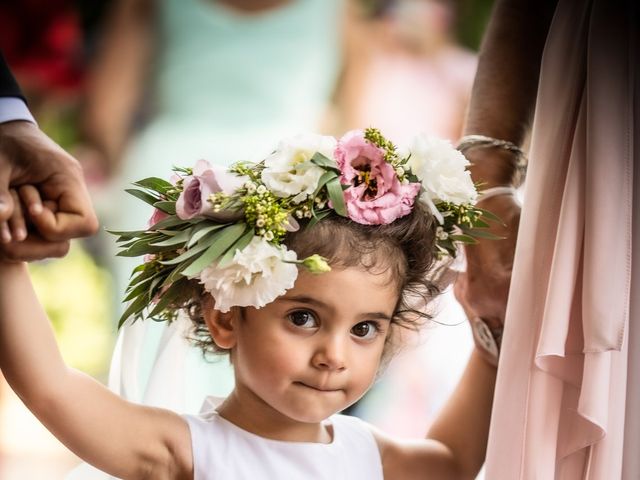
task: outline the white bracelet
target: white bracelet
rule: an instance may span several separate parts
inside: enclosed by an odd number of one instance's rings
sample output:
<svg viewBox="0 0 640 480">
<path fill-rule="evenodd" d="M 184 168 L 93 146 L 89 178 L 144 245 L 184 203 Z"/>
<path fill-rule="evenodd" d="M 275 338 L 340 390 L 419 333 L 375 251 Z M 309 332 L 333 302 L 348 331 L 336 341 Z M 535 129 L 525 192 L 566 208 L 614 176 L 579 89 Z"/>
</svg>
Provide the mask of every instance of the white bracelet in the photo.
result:
<svg viewBox="0 0 640 480">
<path fill-rule="evenodd" d="M 503 195 L 513 195 L 513 196 L 517 195 L 517 188 L 510 186 L 498 186 L 494 187 L 491 187 L 487 189 L 483 190 L 479 192 L 477 200 L 478 202 L 493 197 Z"/>
</svg>

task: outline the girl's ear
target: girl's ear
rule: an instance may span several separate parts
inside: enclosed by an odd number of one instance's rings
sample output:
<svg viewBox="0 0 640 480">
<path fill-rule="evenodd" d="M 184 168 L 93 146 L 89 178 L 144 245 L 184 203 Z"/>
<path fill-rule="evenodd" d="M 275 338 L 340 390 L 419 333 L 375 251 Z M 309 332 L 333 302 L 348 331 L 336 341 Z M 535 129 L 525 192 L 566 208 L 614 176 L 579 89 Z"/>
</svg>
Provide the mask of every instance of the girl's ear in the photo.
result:
<svg viewBox="0 0 640 480">
<path fill-rule="evenodd" d="M 224 313 L 219 311 L 214 308 L 214 301 L 211 296 L 207 295 L 202 302 L 202 311 L 204 319 L 210 334 L 216 345 L 222 349 L 232 349 L 236 343 L 236 333 L 234 327 L 237 313 L 235 308 L 228 312 Z"/>
</svg>

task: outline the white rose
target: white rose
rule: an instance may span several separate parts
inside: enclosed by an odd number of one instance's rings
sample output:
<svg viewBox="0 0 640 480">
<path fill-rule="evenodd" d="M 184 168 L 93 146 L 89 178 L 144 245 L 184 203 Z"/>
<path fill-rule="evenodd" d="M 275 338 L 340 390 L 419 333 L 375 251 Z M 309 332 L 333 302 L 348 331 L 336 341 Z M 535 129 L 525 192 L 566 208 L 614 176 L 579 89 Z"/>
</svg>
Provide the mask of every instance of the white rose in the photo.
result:
<svg viewBox="0 0 640 480">
<path fill-rule="evenodd" d="M 297 265 L 282 261 L 296 261 L 297 257 L 294 251 L 287 250 L 285 246 L 276 247 L 257 235 L 250 242 L 242 251 L 237 250 L 232 262 L 225 266 L 220 267 L 217 262 L 205 268 L 200 274 L 200 281 L 204 286 L 205 290 L 211 293 L 215 300 L 215 308 L 222 312 L 228 312 L 232 306 L 250 306 L 259 308 L 273 301 L 293 286 L 298 274 Z"/>
<path fill-rule="evenodd" d="M 436 137 L 431 137 L 421 133 L 415 137 L 409 147 L 411 156 L 408 162 L 412 170 L 420 179 L 425 189 L 421 199 L 430 205 L 443 200 L 457 205 L 464 204 L 475 204 L 477 193 L 469 172 L 466 168 L 469 164 L 466 158 L 447 141 Z"/>
<path fill-rule="evenodd" d="M 312 157 L 317 151 L 332 160 L 337 141 L 332 137 L 313 134 L 302 134 L 291 138 L 283 140 L 279 145 L 276 151 L 265 160 L 265 168 L 262 173 L 262 181 L 274 194 L 280 197 L 288 197 L 293 196 L 293 202 L 298 203 L 303 201 L 314 192 L 323 173 L 324 169 L 311 162 Z"/>
</svg>

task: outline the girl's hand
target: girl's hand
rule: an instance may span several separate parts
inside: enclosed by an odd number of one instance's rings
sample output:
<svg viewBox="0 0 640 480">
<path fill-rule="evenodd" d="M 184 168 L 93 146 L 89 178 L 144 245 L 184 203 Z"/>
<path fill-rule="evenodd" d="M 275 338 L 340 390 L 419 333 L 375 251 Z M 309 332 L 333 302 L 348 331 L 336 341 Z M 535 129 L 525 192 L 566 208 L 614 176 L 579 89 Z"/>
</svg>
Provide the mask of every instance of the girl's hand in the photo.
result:
<svg viewBox="0 0 640 480">
<path fill-rule="evenodd" d="M 494 234 L 504 238 L 500 240 L 480 239 L 477 245 L 469 245 L 465 246 L 467 265 L 466 272 L 459 275 L 454 286 L 455 297 L 460 302 L 469 318 L 480 317 L 491 326 L 503 326 L 505 318 L 506 308 L 520 217 L 520 207 L 515 198 L 509 195 L 502 195 L 489 198 L 481 202 L 479 207 L 490 211 L 502 219 L 504 225 L 492 223 L 490 231 Z"/>
<path fill-rule="evenodd" d="M 69 246 L 69 241 L 49 241 L 42 238 L 37 232 L 38 227 L 44 222 L 50 222 L 59 209 L 55 201 L 43 201 L 38 190 L 33 185 L 25 185 L 15 189 L 10 189 L 10 193 L 14 207 L 9 219 L 0 223 L 0 241 L 3 245 L 0 249 L 0 260 L 17 261 L 27 257 L 34 260 L 50 257 L 61 257 L 67 253 Z"/>
</svg>

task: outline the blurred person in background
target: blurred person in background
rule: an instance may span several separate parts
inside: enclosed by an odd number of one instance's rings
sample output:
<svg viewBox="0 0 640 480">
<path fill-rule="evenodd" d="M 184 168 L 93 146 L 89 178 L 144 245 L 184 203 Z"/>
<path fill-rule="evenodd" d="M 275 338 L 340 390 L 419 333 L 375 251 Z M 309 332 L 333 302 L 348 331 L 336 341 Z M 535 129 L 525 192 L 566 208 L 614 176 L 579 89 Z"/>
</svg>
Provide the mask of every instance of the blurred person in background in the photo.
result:
<svg viewBox="0 0 640 480">
<path fill-rule="evenodd" d="M 640 231 L 640 5 L 630 0 L 576 2 L 572 0 L 525 1 L 499 0 L 496 5 L 482 45 L 466 128 L 465 154 L 472 163 L 472 178 L 505 193 L 482 199 L 478 204 L 503 218 L 505 242 L 485 242 L 467 248 L 468 271 L 459 277 L 456 288 L 469 313 L 484 318 L 495 332 L 505 322 L 487 455 L 487 479 L 640 479 L 640 416 L 636 407 L 640 402 Z M 531 145 L 522 213 L 512 193 L 523 165 L 518 149 L 530 131 Z"/>
<path fill-rule="evenodd" d="M 443 0 L 383 0 L 371 4 L 369 16 L 363 27 L 367 31 L 368 48 L 362 50 L 357 69 L 351 69 L 341 93 L 344 97 L 343 119 L 349 128 L 375 126 L 402 145 L 419 132 L 424 132 L 454 141 L 460 137 L 477 62 L 476 54 L 456 43 L 453 30 L 456 14 L 454 2 Z M 424 329 L 401 354 L 397 356 L 372 390 L 349 411 L 392 434 L 410 437 L 420 436 L 423 425 L 431 423 L 457 382 L 473 345 L 464 314 L 450 292 L 446 292 L 438 301 L 433 327 Z"/>
</svg>

